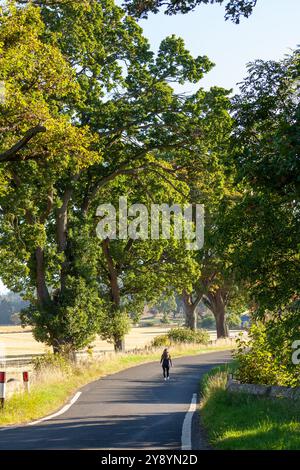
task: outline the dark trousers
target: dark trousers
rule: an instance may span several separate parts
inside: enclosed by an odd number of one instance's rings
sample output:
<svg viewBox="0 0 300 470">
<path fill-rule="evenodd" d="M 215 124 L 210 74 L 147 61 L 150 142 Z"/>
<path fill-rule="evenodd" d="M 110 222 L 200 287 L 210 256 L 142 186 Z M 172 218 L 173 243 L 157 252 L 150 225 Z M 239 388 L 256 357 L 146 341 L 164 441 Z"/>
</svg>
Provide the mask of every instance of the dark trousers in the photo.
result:
<svg viewBox="0 0 300 470">
<path fill-rule="evenodd" d="M 170 370 L 169 366 L 162 365 L 164 366 L 162 366 L 163 370 L 163 374 L 164 378 L 169 377 L 169 368 Z"/>
</svg>

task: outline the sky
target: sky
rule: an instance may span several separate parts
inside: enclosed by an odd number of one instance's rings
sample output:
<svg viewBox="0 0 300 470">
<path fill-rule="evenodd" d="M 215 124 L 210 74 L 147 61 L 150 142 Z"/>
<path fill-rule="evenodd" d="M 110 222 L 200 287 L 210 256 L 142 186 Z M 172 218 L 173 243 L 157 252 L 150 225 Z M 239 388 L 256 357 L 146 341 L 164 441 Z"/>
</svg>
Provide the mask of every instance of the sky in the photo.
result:
<svg viewBox="0 0 300 470">
<path fill-rule="evenodd" d="M 270 60 L 277 60 L 283 58 L 291 49 L 295 49 L 300 43 L 300 0 L 258 0 L 257 5 L 249 19 L 242 18 L 239 25 L 224 20 L 224 6 L 216 5 L 200 5 L 194 11 L 184 15 L 180 14 L 173 16 L 168 16 L 163 14 L 149 15 L 148 19 L 139 22 L 154 51 L 156 51 L 161 40 L 165 37 L 174 34 L 183 38 L 187 47 L 193 55 L 207 55 L 216 65 L 199 84 L 206 89 L 215 85 L 238 91 L 236 84 L 246 76 L 246 64 L 256 59 Z M 184 91 L 193 91 L 196 89 L 191 85 L 184 85 Z"/>
<path fill-rule="evenodd" d="M 256 59 L 270 60 L 278 60 L 282 58 L 300 43 L 300 0 L 258 0 L 253 13 L 248 19 L 242 18 L 240 24 L 236 25 L 229 21 L 224 21 L 224 6 L 216 5 L 202 5 L 197 7 L 195 11 L 184 15 L 167 16 L 161 13 L 156 15 L 150 14 L 147 20 L 143 20 L 139 22 L 144 31 L 144 35 L 149 39 L 152 49 L 157 52 L 161 39 L 169 35 L 174 34 L 181 37 L 185 40 L 186 46 L 194 56 L 201 55 L 207 55 L 216 65 L 213 70 L 206 75 L 197 86 L 189 84 L 177 88 L 178 91 L 193 92 L 199 86 L 206 88 L 213 86 L 219 86 L 239 92 L 237 84 L 246 76 L 246 64 Z M 6 293 L 6 289 L 0 279 L 0 294 Z"/>
</svg>

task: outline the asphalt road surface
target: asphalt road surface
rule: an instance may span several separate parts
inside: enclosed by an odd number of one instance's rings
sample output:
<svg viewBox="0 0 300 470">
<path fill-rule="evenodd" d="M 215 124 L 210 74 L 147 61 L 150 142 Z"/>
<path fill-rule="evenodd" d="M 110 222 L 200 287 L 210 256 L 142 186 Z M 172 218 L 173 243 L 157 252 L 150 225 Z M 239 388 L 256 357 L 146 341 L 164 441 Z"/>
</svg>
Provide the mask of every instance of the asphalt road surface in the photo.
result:
<svg viewBox="0 0 300 470">
<path fill-rule="evenodd" d="M 188 410 L 194 393 L 198 393 L 200 377 L 212 367 L 230 361 L 230 351 L 210 353 L 174 359 L 170 381 L 163 382 L 160 364 L 152 363 L 134 367 L 98 380 L 82 388 L 80 397 L 65 413 L 57 417 L 32 426 L 25 426 L 0 430 L 0 450 L 65 449 L 164 449 L 168 450 L 181 448 L 181 437 L 183 421 Z M 193 438 L 193 449 L 199 448 L 196 431 Z"/>
</svg>

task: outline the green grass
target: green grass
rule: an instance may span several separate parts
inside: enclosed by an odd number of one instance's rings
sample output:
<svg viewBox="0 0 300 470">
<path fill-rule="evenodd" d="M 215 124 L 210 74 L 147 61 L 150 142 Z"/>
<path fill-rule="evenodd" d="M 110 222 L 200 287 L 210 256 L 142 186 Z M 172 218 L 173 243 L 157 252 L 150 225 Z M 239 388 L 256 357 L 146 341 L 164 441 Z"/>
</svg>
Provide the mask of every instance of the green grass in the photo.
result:
<svg viewBox="0 0 300 470">
<path fill-rule="evenodd" d="M 270 399 L 241 394 L 228 393 L 225 389 L 228 370 L 224 367 L 213 371 L 205 376 L 201 384 L 202 398 L 200 408 L 203 424 L 206 429 L 210 443 L 215 449 L 230 450 L 300 450 L 300 402 L 283 399 Z"/>
<path fill-rule="evenodd" d="M 70 373 L 64 373 L 60 370 L 56 368 L 48 368 L 32 383 L 30 394 L 16 394 L 6 400 L 4 410 L 0 412 L 0 425 L 9 425 L 26 423 L 51 414 L 57 410 L 70 399 L 77 389 L 88 383 L 110 374 L 147 362 L 158 361 L 161 355 L 161 350 L 154 352 L 144 352 L 136 354 L 122 354 L 101 360 L 94 360 L 86 363 L 82 366 L 73 368 Z M 188 345 L 184 346 L 178 346 L 170 348 L 173 357 L 178 357 L 192 355 L 220 350 L 231 349 L 231 346 L 213 346 Z"/>
</svg>

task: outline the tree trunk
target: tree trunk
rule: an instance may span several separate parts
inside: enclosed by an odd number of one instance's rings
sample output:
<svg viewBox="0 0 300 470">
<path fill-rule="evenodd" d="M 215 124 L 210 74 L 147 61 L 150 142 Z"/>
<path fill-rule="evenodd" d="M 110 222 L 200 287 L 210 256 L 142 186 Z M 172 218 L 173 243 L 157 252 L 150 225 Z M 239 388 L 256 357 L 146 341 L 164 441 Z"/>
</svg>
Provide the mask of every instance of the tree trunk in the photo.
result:
<svg viewBox="0 0 300 470">
<path fill-rule="evenodd" d="M 210 303 L 208 305 L 213 314 L 215 318 L 216 324 L 217 338 L 225 338 L 229 337 L 229 333 L 228 329 L 226 325 L 225 316 L 225 312 L 227 292 L 220 288 L 216 291 L 207 293 L 207 297 Z"/>
<path fill-rule="evenodd" d="M 191 294 L 189 294 L 185 291 L 184 290 L 182 296 L 184 309 L 185 317 L 185 326 L 190 329 L 194 331 L 197 329 L 197 321 L 196 308 L 198 304 L 198 302 L 194 302 L 193 303 Z"/>
<path fill-rule="evenodd" d="M 44 256 L 44 252 L 41 247 L 37 247 L 35 253 L 36 278 L 36 282 L 37 294 L 39 304 L 43 307 L 50 305 L 51 300 L 48 289 L 46 283 L 45 277 Z"/>
<path fill-rule="evenodd" d="M 185 325 L 188 329 L 189 328 L 194 331 L 197 329 L 197 316 L 195 310 L 196 310 L 196 306 L 192 305 L 186 305 L 185 308 L 185 318 L 186 316 Z"/>
<path fill-rule="evenodd" d="M 65 357 L 67 360 L 75 364 L 77 363 L 76 351 L 73 346 L 74 345 L 68 344 L 68 345 L 64 342 L 62 342 L 56 341 L 56 344 L 53 344 L 52 349 L 53 347 L 53 352 L 54 354 L 58 354 Z"/>
<path fill-rule="evenodd" d="M 217 336 L 218 340 L 220 338 L 224 338 L 228 337 L 228 331 L 226 326 L 225 317 L 225 309 L 221 307 L 220 308 L 216 310 L 214 314 L 215 316 L 216 324 Z"/>
<path fill-rule="evenodd" d="M 124 352 L 125 350 L 125 340 L 123 336 L 123 338 L 115 336 L 114 339 L 114 348 L 115 352 Z"/>
<path fill-rule="evenodd" d="M 57 239 L 58 251 L 65 254 L 65 259 L 62 264 L 61 268 L 60 279 L 61 286 L 60 289 L 62 293 L 65 289 L 66 283 L 66 278 L 68 273 L 69 263 L 67 251 L 68 239 L 67 235 L 68 229 L 68 206 L 72 196 L 73 189 L 69 188 L 65 191 L 61 207 L 57 209 L 56 216 L 56 229 Z"/>
<path fill-rule="evenodd" d="M 111 256 L 109 248 L 109 240 L 107 237 L 102 243 L 103 251 L 107 264 L 109 275 L 110 287 L 111 295 L 111 299 L 113 303 L 115 311 L 118 311 L 120 307 L 120 303 L 121 299 L 120 294 L 120 289 L 118 283 L 118 274 L 114 264 L 114 262 Z M 117 334 L 113 336 L 114 342 L 114 348 L 116 352 L 125 351 L 125 342 L 124 337 L 121 337 Z M 112 311 L 112 316 L 114 313 Z"/>
</svg>

